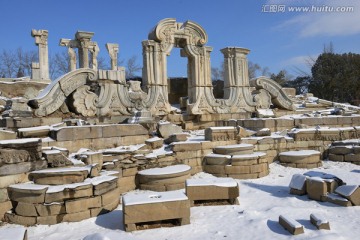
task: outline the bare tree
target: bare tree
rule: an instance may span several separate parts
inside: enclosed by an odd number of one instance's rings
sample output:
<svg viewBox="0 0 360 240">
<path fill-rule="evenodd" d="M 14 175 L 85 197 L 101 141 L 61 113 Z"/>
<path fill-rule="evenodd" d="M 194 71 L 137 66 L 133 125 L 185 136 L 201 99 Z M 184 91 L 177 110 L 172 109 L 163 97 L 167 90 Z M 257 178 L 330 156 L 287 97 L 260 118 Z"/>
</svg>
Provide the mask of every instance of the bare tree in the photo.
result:
<svg viewBox="0 0 360 240">
<path fill-rule="evenodd" d="M 130 78 L 135 76 L 135 73 L 139 72 L 142 68 L 138 63 L 137 65 L 137 57 L 134 55 L 126 61 L 126 78 Z"/>
<path fill-rule="evenodd" d="M 16 58 L 15 54 L 11 51 L 7 50 L 3 50 L 0 55 L 0 64 L 1 71 L 5 77 L 10 78 L 15 77 L 18 70 L 18 68 L 16 62 Z"/>
</svg>

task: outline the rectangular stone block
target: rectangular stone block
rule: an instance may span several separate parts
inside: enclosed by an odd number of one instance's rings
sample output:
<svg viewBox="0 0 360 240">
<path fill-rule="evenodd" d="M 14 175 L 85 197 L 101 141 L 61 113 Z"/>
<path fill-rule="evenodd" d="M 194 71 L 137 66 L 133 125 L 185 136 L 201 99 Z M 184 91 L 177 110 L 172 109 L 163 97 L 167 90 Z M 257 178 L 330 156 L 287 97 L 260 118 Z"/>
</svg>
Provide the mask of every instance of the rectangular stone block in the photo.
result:
<svg viewBox="0 0 360 240">
<path fill-rule="evenodd" d="M 208 141 L 219 141 L 236 140 L 237 132 L 237 131 L 236 127 L 211 127 L 205 129 L 205 140 Z"/>
<path fill-rule="evenodd" d="M 65 205 L 66 213 L 73 213 L 82 212 L 87 210 L 91 208 L 94 208 L 101 207 L 101 197 L 99 196 L 95 196 L 97 197 L 84 198 L 73 200 L 69 200 L 65 201 Z"/>
<path fill-rule="evenodd" d="M 91 217 L 95 217 L 100 215 L 108 213 L 114 210 L 118 207 L 119 203 L 119 199 L 116 200 L 109 204 L 98 208 L 94 208 L 90 209 L 90 213 Z"/>
<path fill-rule="evenodd" d="M 14 205 L 16 205 L 15 210 L 14 208 L 16 214 L 22 216 L 27 216 L 31 217 L 31 216 L 35 217 L 39 215 L 38 214 L 35 207 L 35 204 L 22 202 L 18 202 Z"/>
<path fill-rule="evenodd" d="M 228 174 L 228 178 L 229 177 L 236 179 L 253 179 L 258 178 L 259 174 L 257 173 L 249 173 L 247 174 Z"/>
<path fill-rule="evenodd" d="M 291 234 L 296 235 L 304 233 L 303 225 L 302 225 L 296 221 L 290 218 L 280 215 L 279 218 L 279 224 L 284 227 L 287 231 L 289 231 Z"/>
<path fill-rule="evenodd" d="M 20 216 L 13 213 L 5 213 L 5 214 L 4 218 L 6 222 L 11 223 L 17 224 L 25 226 L 32 226 L 36 224 L 37 222 L 37 221 L 36 217 L 30 217 Z"/>
<path fill-rule="evenodd" d="M 250 168 L 250 173 L 258 173 L 267 171 L 269 168 L 268 169 L 268 164 L 266 163 L 260 163 L 262 164 L 251 165 Z"/>
<path fill-rule="evenodd" d="M 88 219 L 91 217 L 90 212 L 90 210 L 86 210 L 88 211 L 77 212 L 68 214 L 64 214 L 61 222 L 78 222 L 83 220 Z"/>
<path fill-rule="evenodd" d="M 122 193 L 137 189 L 136 188 L 136 183 L 135 176 L 131 176 L 127 177 L 119 177 L 118 182 L 118 188 L 119 188 L 121 193 Z"/>
<path fill-rule="evenodd" d="M 110 191 L 116 188 L 117 188 L 117 186 L 118 178 L 115 178 L 115 179 L 107 181 L 105 181 L 95 185 L 94 183 L 93 186 L 93 191 L 95 196 L 101 195 Z"/>
<path fill-rule="evenodd" d="M 0 176 L 0 188 L 6 188 L 11 185 L 14 184 L 21 183 L 29 181 L 28 177 L 29 173 L 23 173 L 19 174 L 4 176 Z"/>
<path fill-rule="evenodd" d="M 117 189 L 113 189 L 113 190 L 106 193 L 101 196 L 101 205 L 104 206 L 108 205 L 114 202 L 115 201 L 120 201 L 120 195 L 121 193 L 119 188 L 115 188 Z"/>
<path fill-rule="evenodd" d="M 35 207 L 37 212 L 39 216 L 44 217 L 55 215 L 65 214 L 66 212 L 65 205 L 62 203 L 52 203 L 50 204 L 36 204 Z"/>
<path fill-rule="evenodd" d="M 328 160 L 330 161 L 334 161 L 343 162 L 344 160 L 344 155 L 331 154 L 331 152 L 328 156 Z"/>
<path fill-rule="evenodd" d="M 170 147 L 173 152 L 177 152 L 192 151 L 201 150 L 201 146 L 200 142 L 175 142 L 170 144 Z"/>
<path fill-rule="evenodd" d="M 123 168 L 122 171 L 122 176 L 125 177 L 135 176 L 136 175 L 138 171 L 137 167 L 132 167 L 134 168 Z"/>
<path fill-rule="evenodd" d="M 24 138 L 41 137 L 48 137 L 48 136 L 50 132 L 50 126 L 41 126 L 37 127 L 25 128 L 20 128 L 18 129 L 18 133 L 20 138 Z"/>
<path fill-rule="evenodd" d="M 225 173 L 230 175 L 235 174 L 244 174 L 251 173 L 251 166 L 234 166 L 228 165 L 226 166 L 225 167 Z"/>
<path fill-rule="evenodd" d="M 225 170 L 225 166 L 221 165 L 204 165 L 203 170 L 204 168 L 204 172 L 212 174 L 226 174 Z"/>
<path fill-rule="evenodd" d="M 13 185 L 15 186 L 9 186 L 8 189 L 8 193 L 9 197 L 12 201 L 28 203 L 44 203 L 45 198 L 45 194 L 48 188 L 47 186 L 39 186 L 35 188 L 32 185 L 34 184 L 21 184 L 21 186 Z"/>
<path fill-rule="evenodd" d="M 186 159 L 190 159 L 194 158 L 201 157 L 201 150 L 191 151 L 192 150 L 188 151 L 182 152 L 177 152 L 175 153 L 175 157 L 180 160 Z"/>
<path fill-rule="evenodd" d="M 0 129 L 0 140 L 5 140 L 16 139 L 17 135 L 16 132 L 8 130 Z"/>
<path fill-rule="evenodd" d="M 104 138 L 113 137 L 129 136 L 148 135 L 148 132 L 142 125 L 138 124 L 118 124 L 114 125 L 107 125 L 103 126 L 103 131 L 102 135 Z"/>
<path fill-rule="evenodd" d="M 310 221 L 315 227 L 316 225 L 316 228 L 320 230 L 321 229 L 331 230 L 330 229 L 330 225 L 328 220 L 323 217 L 316 214 L 310 214 Z"/>
<path fill-rule="evenodd" d="M 157 197 L 152 194 L 148 194 L 128 195 L 123 196 L 123 212 L 124 226 L 126 231 L 136 230 L 135 224 L 138 223 L 166 220 L 173 219 L 181 219 L 181 224 L 190 224 L 190 203 L 187 197 L 183 193 L 179 192 L 163 192 L 156 195 L 160 197 Z"/>
<path fill-rule="evenodd" d="M 312 178 L 307 178 L 306 183 L 306 187 L 308 195 L 308 198 L 311 199 L 319 201 L 321 201 L 324 199 L 321 197 L 327 194 L 327 186 L 325 182 L 320 178 L 316 177 L 310 177 Z"/>
<path fill-rule="evenodd" d="M 344 155 L 344 161 L 349 162 L 360 162 L 360 154 L 346 154 L 348 155 Z"/>
<path fill-rule="evenodd" d="M 324 200 L 327 202 L 329 202 L 340 206 L 347 207 L 352 206 L 352 203 L 347 199 L 337 194 L 329 194 L 325 196 Z"/>
</svg>

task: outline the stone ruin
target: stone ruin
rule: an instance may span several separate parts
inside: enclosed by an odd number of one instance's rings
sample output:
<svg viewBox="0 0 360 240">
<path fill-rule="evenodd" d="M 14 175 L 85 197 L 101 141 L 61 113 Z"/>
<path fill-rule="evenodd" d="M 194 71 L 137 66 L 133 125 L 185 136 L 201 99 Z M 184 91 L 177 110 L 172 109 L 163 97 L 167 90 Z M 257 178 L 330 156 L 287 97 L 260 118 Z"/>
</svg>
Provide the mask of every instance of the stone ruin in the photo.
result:
<svg viewBox="0 0 360 240">
<path fill-rule="evenodd" d="M 224 98 L 215 98 L 211 81 L 210 55 L 212 48 L 206 45 L 208 37 L 204 29 L 197 23 L 190 21 L 179 23 L 174 19 L 163 19 L 150 32 L 147 40 L 143 41 L 143 68 L 142 81 L 126 81 L 125 68 L 117 65 L 119 45 L 114 43 L 105 44 L 111 60 L 111 70 L 98 69 L 97 58 L 100 48 L 92 39 L 95 33 L 78 31 L 73 39 L 60 39 L 60 45 L 67 48 L 70 60 L 68 73 L 49 83 L 47 47 L 48 30 L 33 30 L 32 34 L 39 49 L 39 63 L 33 63 L 33 80 L 26 82 L 0 82 L 3 92 L 0 98 L 0 179 L 0 218 L 8 222 L 24 225 L 49 224 L 78 221 L 109 212 L 118 207 L 120 194 L 137 189 L 157 191 L 158 195 L 145 194 L 139 201 L 126 194 L 122 199 L 123 209 L 128 217 L 124 220 L 125 230 L 134 231 L 138 223 L 146 221 L 158 221 L 170 218 L 178 219 L 181 224 L 190 224 L 190 209 L 197 201 L 226 200 L 231 204 L 238 203 L 239 185 L 232 179 L 245 179 L 260 178 L 269 174 L 269 165 L 276 161 L 287 167 L 314 168 L 321 166 L 322 160 L 343 161 L 359 164 L 360 108 L 316 98 L 310 94 L 296 97 L 293 89 L 284 89 L 269 78 L 263 77 L 249 80 L 247 61 L 248 48 L 228 47 L 221 50 L 225 62 Z M 169 85 L 167 73 L 167 57 L 174 47 L 181 48 L 181 56 L 188 59 L 187 96 L 179 98 L 180 108 L 171 105 L 175 99 L 169 99 Z M 165 209 L 169 206 L 180 206 L 179 211 L 165 211 L 160 216 L 139 214 L 152 208 Z M 195 181 L 190 176 L 203 171 L 218 177 L 207 182 Z M 326 181 L 318 181 L 324 190 L 318 199 L 332 199 L 326 187 Z M 188 193 L 174 196 L 166 193 L 184 187 Z M 358 203 L 358 189 L 350 201 Z M 33 92 L 27 95 L 25 87 Z M 297 193 L 304 189 L 290 190 Z M 161 195 L 168 201 L 161 201 Z"/>
</svg>

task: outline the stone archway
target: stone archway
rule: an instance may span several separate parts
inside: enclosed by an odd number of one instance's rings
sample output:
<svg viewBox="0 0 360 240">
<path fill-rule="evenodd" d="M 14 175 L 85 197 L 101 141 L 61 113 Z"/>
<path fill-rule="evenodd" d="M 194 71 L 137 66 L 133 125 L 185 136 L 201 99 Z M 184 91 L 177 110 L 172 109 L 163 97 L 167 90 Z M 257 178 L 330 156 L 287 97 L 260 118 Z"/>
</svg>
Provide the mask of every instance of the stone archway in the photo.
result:
<svg viewBox="0 0 360 240">
<path fill-rule="evenodd" d="M 168 18 L 160 21 L 150 32 L 148 38 L 150 40 L 143 41 L 143 80 L 148 89 L 148 97 L 146 102 L 146 106 L 151 109 L 154 114 L 164 114 L 169 112 L 170 106 L 167 97 L 167 57 L 171 52 L 174 47 L 181 48 L 181 55 L 188 58 L 188 97 L 187 112 L 194 115 L 214 113 L 248 113 L 254 111 L 256 105 L 251 95 L 247 69 L 247 61 L 246 56 L 250 50 L 239 48 L 227 48 L 220 50 L 224 55 L 226 68 L 225 91 L 225 99 L 215 99 L 212 90 L 210 56 L 212 48 L 204 45 L 207 43 L 208 37 L 204 29 L 198 24 L 192 21 L 187 21 L 184 23 L 178 23 L 174 18 Z"/>
</svg>

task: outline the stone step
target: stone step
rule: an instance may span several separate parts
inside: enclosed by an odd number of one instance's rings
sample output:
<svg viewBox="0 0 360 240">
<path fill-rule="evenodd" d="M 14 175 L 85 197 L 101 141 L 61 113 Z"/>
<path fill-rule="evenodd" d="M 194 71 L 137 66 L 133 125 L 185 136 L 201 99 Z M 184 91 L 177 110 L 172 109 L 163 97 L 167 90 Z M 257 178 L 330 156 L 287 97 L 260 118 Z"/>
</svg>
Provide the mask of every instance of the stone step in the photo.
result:
<svg viewBox="0 0 360 240">
<path fill-rule="evenodd" d="M 209 165 L 227 165 L 231 163 L 231 157 L 230 155 L 226 155 L 220 154 L 213 153 L 206 155 L 204 158 L 206 164 Z"/>
<path fill-rule="evenodd" d="M 250 144 L 237 144 L 235 145 L 219 146 L 214 148 L 214 153 L 219 154 L 230 155 L 234 155 L 249 154 L 253 153 L 254 145 Z"/>
<path fill-rule="evenodd" d="M 231 159 L 231 163 L 233 166 L 244 165 L 252 165 L 264 163 L 268 160 L 265 159 L 266 153 L 260 152 L 255 152 L 250 154 L 237 155 L 233 155 Z"/>
<path fill-rule="evenodd" d="M 315 168 L 321 166 L 321 161 L 320 157 L 321 153 L 319 151 L 311 150 L 301 150 L 299 151 L 291 151 L 283 152 L 279 154 L 279 158 L 280 164 L 285 166 L 299 168 Z"/>
</svg>

